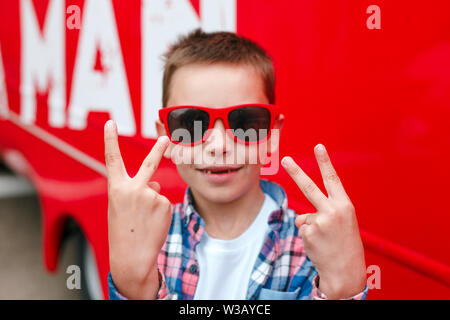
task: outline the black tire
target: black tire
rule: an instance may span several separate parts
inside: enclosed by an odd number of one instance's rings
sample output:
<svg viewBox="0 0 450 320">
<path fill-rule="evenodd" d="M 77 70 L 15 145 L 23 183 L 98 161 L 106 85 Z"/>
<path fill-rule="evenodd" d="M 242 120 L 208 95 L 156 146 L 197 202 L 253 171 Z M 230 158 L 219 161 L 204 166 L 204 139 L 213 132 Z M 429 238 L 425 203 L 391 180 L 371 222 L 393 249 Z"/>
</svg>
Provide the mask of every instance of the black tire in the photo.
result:
<svg viewBox="0 0 450 320">
<path fill-rule="evenodd" d="M 83 298 L 87 300 L 100 300 L 104 298 L 98 274 L 97 266 L 93 252 L 84 235 L 80 232 L 78 235 L 78 244 L 77 248 L 78 250 L 77 254 L 78 264 L 80 268 L 81 272 L 81 287 Z"/>
</svg>

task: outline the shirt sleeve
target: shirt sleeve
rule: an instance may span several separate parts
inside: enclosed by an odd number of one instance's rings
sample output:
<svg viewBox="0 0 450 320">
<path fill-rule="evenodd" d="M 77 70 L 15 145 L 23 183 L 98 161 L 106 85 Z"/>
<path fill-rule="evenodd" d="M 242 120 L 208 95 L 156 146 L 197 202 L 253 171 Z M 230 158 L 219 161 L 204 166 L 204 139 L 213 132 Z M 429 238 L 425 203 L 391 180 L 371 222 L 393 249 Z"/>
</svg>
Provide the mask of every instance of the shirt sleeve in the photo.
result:
<svg viewBox="0 0 450 320">
<path fill-rule="evenodd" d="M 326 300 L 328 299 L 326 295 L 322 292 L 319 289 L 319 282 L 320 278 L 318 274 L 317 273 L 313 279 L 312 284 L 311 298 L 314 300 Z M 366 300 L 367 295 L 368 291 L 368 286 L 366 285 L 363 291 L 353 296 L 348 298 L 342 299 L 340 300 Z"/>
<path fill-rule="evenodd" d="M 165 279 L 164 275 L 158 268 L 158 272 L 160 285 L 160 288 L 157 294 L 156 299 L 157 300 L 165 300 L 177 298 L 172 294 L 168 294 L 168 290 Z M 117 289 L 112 279 L 111 274 L 109 271 L 108 276 L 108 284 L 109 300 L 128 300 L 128 298 L 122 295 Z"/>
</svg>

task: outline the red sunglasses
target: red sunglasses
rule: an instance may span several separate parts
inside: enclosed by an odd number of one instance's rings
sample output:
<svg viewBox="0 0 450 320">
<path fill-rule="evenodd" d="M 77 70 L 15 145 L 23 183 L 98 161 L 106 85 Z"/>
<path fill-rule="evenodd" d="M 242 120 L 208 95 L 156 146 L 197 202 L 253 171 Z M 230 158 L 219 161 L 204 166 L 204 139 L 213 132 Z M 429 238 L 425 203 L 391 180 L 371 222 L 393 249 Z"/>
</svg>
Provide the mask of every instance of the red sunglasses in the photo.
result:
<svg viewBox="0 0 450 320">
<path fill-rule="evenodd" d="M 225 126 L 227 133 L 236 141 L 247 144 L 251 144 L 263 142 L 269 138 L 275 120 L 279 114 L 279 107 L 271 104 L 244 104 L 223 108 L 210 108 L 199 106 L 188 105 L 167 107 L 159 110 L 159 115 L 160 119 L 164 124 L 166 131 L 170 139 L 173 143 L 189 146 L 191 146 L 205 142 L 209 135 L 214 125 L 216 119 L 221 119 Z"/>
</svg>

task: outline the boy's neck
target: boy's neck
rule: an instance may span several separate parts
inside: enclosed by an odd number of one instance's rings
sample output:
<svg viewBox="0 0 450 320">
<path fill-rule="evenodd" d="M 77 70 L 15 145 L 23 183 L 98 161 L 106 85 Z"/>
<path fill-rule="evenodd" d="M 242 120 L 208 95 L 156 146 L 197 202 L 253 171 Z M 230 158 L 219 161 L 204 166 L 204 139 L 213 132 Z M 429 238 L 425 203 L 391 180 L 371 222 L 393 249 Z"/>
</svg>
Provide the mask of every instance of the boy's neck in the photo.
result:
<svg viewBox="0 0 450 320">
<path fill-rule="evenodd" d="M 258 180 L 256 184 L 245 194 L 231 202 L 223 203 L 213 202 L 209 201 L 193 190 L 192 191 L 195 201 L 195 208 L 205 222 L 205 228 L 208 235 L 214 238 L 222 239 L 226 240 L 233 239 L 239 236 L 253 223 L 261 208 L 265 197 Z"/>
</svg>

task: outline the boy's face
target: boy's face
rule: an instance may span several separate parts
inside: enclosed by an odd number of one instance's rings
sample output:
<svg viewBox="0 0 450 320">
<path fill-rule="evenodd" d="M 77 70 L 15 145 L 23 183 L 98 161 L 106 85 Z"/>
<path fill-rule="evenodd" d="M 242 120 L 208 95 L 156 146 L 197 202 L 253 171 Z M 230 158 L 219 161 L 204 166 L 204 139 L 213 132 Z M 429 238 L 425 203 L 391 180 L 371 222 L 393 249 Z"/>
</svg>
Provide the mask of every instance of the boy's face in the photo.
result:
<svg viewBox="0 0 450 320">
<path fill-rule="evenodd" d="M 230 202 L 239 198 L 259 184 L 259 178 L 261 165 L 260 161 L 254 161 L 253 155 L 258 154 L 268 143 L 248 145 L 236 142 L 227 134 L 222 120 L 218 119 L 214 124 L 214 129 L 205 142 L 191 147 L 171 144 L 167 150 L 165 156 L 173 158 L 174 154 L 184 158 L 189 157 L 192 161 L 183 161 L 183 165 L 178 163 L 177 168 L 181 176 L 190 187 L 196 196 L 200 196 L 209 201 L 217 203 Z M 250 103 L 269 103 L 265 94 L 262 77 L 250 66 L 214 63 L 216 64 L 193 64 L 181 67 L 173 74 L 167 106 L 190 105 L 218 108 Z M 159 135 L 166 135 L 163 124 L 158 120 L 156 124 Z M 274 129 L 281 129 L 283 121 L 281 116 L 275 123 Z M 193 162 L 193 156 L 202 160 Z M 278 146 L 276 142 L 271 145 L 272 149 Z"/>
</svg>

